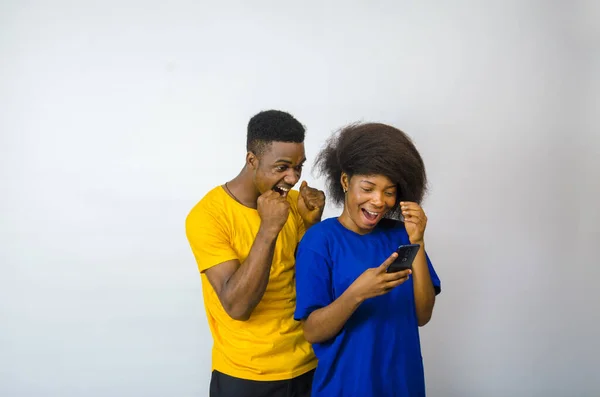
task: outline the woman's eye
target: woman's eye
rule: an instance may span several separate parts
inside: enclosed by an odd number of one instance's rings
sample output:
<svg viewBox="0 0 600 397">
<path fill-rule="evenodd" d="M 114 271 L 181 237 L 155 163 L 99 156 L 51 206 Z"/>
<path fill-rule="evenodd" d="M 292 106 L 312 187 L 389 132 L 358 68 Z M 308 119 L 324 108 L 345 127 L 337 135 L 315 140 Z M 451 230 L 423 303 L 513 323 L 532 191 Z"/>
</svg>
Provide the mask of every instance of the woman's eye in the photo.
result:
<svg viewBox="0 0 600 397">
<path fill-rule="evenodd" d="M 369 192 L 373 191 L 371 190 L 373 189 L 363 188 L 362 189 L 363 191 L 368 193 Z"/>
<path fill-rule="evenodd" d="M 393 192 L 386 192 L 386 195 L 389 197 L 395 197 L 396 194 Z"/>
</svg>

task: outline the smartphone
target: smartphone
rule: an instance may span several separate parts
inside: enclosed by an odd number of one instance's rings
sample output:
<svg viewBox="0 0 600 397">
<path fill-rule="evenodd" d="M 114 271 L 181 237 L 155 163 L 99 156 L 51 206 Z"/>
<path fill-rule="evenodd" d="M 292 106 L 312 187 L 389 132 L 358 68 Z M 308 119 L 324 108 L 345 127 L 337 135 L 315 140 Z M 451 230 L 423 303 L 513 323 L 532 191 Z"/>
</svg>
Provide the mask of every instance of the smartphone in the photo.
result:
<svg viewBox="0 0 600 397">
<path fill-rule="evenodd" d="M 400 271 L 410 269 L 412 268 L 412 264 L 420 248 L 419 244 L 400 245 L 396 251 L 398 256 L 394 262 L 388 267 L 387 272 L 391 273 Z"/>
</svg>

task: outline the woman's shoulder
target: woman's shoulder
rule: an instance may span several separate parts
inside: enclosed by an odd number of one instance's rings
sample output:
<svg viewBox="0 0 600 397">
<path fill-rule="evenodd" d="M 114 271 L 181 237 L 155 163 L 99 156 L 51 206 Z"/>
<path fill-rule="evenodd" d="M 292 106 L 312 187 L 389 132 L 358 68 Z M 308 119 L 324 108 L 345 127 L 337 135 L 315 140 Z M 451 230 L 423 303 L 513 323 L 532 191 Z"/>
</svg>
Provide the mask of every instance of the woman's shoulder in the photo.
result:
<svg viewBox="0 0 600 397">
<path fill-rule="evenodd" d="M 300 241 L 300 245 L 313 248 L 320 247 L 326 247 L 331 239 L 335 237 L 340 232 L 337 232 L 338 225 L 339 223 L 336 218 L 329 218 L 323 220 L 309 228 L 305 233 Z"/>
<path fill-rule="evenodd" d="M 303 261 L 299 258 L 306 258 L 307 252 L 311 255 L 317 254 L 324 258 L 328 258 L 330 255 L 330 248 L 336 236 L 336 231 L 335 233 L 337 218 L 330 218 L 321 221 L 308 229 L 299 242 L 297 254 L 297 261 Z"/>
<path fill-rule="evenodd" d="M 304 238 L 321 238 L 328 235 L 335 233 L 335 228 L 336 230 L 338 222 L 337 218 L 333 217 L 334 218 L 328 218 L 321 221 L 309 228 L 305 233 Z"/>
</svg>

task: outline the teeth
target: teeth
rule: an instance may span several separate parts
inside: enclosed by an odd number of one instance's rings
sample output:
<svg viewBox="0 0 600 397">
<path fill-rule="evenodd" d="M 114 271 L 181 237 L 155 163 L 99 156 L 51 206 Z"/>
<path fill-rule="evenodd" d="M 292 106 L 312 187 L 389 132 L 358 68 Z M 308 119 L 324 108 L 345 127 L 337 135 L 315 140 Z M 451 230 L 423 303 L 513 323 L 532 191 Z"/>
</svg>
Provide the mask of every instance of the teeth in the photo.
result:
<svg viewBox="0 0 600 397">
<path fill-rule="evenodd" d="M 290 190 L 287 188 L 279 187 L 279 189 L 283 191 L 287 192 Z"/>
<path fill-rule="evenodd" d="M 379 215 L 377 214 L 379 213 L 374 212 L 371 212 L 367 210 L 364 210 L 369 214 L 375 216 Z"/>
</svg>

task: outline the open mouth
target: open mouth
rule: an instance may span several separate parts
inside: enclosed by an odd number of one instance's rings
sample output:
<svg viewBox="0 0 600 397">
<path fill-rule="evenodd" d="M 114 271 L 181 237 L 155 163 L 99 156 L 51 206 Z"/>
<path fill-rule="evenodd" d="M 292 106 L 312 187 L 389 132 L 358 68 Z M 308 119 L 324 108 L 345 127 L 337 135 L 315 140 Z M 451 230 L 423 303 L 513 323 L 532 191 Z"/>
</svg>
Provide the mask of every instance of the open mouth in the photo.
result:
<svg viewBox="0 0 600 397">
<path fill-rule="evenodd" d="M 290 189 L 291 188 L 280 186 L 275 186 L 273 189 L 274 191 L 278 193 L 284 197 L 286 197 Z"/>
<path fill-rule="evenodd" d="M 376 224 L 379 219 L 382 213 L 378 212 L 372 212 L 367 210 L 363 208 L 361 208 L 362 213 L 368 224 Z"/>
</svg>

